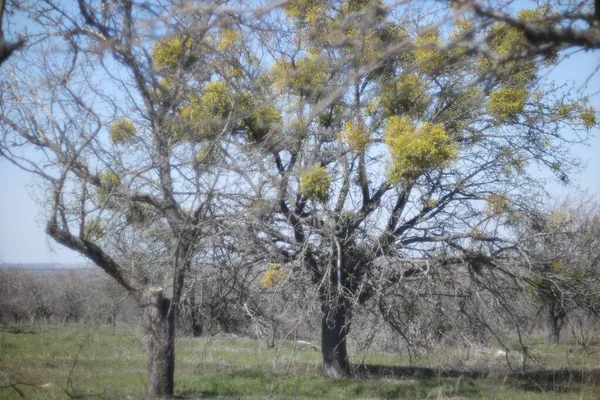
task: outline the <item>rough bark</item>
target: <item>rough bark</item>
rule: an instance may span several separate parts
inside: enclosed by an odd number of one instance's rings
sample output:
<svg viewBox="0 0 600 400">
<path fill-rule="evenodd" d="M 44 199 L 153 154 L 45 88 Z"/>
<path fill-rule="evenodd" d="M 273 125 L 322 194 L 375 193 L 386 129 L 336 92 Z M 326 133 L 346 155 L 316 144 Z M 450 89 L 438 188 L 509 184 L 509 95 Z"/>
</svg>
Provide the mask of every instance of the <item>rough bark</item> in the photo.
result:
<svg viewBox="0 0 600 400">
<path fill-rule="evenodd" d="M 153 396 L 172 396 L 174 391 L 174 340 L 175 336 L 174 321 L 169 312 L 170 301 L 163 297 L 162 289 L 151 289 L 147 295 L 146 309 L 147 319 L 147 358 L 149 382 L 148 393 Z"/>
<path fill-rule="evenodd" d="M 351 372 L 348 357 L 346 340 L 350 329 L 348 315 L 350 311 L 347 305 L 343 304 L 343 300 L 339 299 L 322 303 L 322 341 L 323 373 L 324 377 L 338 379 L 350 376 Z"/>
</svg>

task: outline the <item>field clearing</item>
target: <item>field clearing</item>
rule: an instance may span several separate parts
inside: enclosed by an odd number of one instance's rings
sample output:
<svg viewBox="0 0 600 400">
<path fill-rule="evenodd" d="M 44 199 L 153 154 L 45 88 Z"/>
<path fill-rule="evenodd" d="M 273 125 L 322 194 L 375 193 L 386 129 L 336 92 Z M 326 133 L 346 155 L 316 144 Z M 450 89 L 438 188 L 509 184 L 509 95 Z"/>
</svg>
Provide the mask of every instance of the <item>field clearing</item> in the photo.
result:
<svg viewBox="0 0 600 400">
<path fill-rule="evenodd" d="M 439 352 L 423 357 L 410 367 L 407 359 L 397 354 L 373 351 L 355 356 L 353 365 L 364 364 L 356 369 L 354 378 L 332 381 L 320 377 L 320 352 L 287 341 L 277 348 L 268 348 L 264 342 L 246 338 L 226 337 L 178 338 L 176 353 L 176 398 L 188 399 L 203 398 L 363 398 L 500 399 L 600 399 L 600 344 L 583 348 L 566 345 L 548 346 L 541 340 L 530 341 L 527 346 L 540 363 L 523 374 L 517 353 L 510 351 L 508 357 L 515 369 L 510 370 L 504 357 L 498 358 L 486 351 L 471 349 L 468 359 L 464 350 Z M 123 327 L 67 326 L 42 326 L 11 326 L 0 328 L 0 387 L 0 399 L 17 399 L 23 396 L 30 399 L 100 398 L 113 399 L 145 399 L 147 383 L 143 336 L 140 329 Z"/>
</svg>

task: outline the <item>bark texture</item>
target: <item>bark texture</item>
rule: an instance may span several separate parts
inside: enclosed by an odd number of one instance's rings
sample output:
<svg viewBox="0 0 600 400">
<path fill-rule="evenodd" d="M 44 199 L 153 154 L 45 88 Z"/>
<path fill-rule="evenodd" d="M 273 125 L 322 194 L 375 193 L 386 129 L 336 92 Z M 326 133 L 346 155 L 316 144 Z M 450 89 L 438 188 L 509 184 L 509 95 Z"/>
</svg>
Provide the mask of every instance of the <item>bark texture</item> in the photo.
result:
<svg viewBox="0 0 600 400">
<path fill-rule="evenodd" d="M 322 339 L 323 373 L 324 377 L 338 379 L 350 376 L 350 364 L 348 358 L 346 339 L 350 328 L 347 319 L 349 311 L 347 306 L 340 300 L 334 300 L 333 304 L 329 303 L 322 303 Z"/>
<path fill-rule="evenodd" d="M 150 290 L 147 296 L 147 358 L 149 382 L 148 393 L 153 396 L 172 396 L 174 392 L 174 338 L 175 334 L 174 323 L 174 319 L 170 318 L 169 311 L 170 301 L 164 297 L 161 289 Z"/>
</svg>

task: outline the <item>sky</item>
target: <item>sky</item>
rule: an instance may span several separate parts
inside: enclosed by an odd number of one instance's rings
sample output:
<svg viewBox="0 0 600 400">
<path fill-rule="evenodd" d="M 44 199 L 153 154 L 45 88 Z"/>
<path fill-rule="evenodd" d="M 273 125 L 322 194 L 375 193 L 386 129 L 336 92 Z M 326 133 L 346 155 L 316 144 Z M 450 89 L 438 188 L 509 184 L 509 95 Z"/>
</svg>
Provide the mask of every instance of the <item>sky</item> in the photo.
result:
<svg viewBox="0 0 600 400">
<path fill-rule="evenodd" d="M 32 198 L 35 188 L 30 175 L 19 170 L 4 160 L 0 159 L 0 262 L 11 263 L 82 263 L 87 261 L 75 252 L 53 242 L 44 232 L 44 226 L 39 217 L 39 207 Z M 600 64 L 600 52 L 589 52 L 579 51 L 563 59 L 546 77 L 558 83 L 574 82 L 576 90 L 591 96 L 591 105 L 600 111 L 600 96 L 594 94 L 600 91 L 600 73 L 594 73 Z M 582 196 L 586 193 L 594 195 L 600 200 L 600 129 L 594 129 L 594 134 L 587 146 L 575 146 L 572 153 L 581 159 L 587 166 L 579 175 L 573 177 L 573 185 L 567 187 L 555 181 L 547 184 L 547 190 L 553 197 L 560 198 L 567 196 Z"/>
</svg>

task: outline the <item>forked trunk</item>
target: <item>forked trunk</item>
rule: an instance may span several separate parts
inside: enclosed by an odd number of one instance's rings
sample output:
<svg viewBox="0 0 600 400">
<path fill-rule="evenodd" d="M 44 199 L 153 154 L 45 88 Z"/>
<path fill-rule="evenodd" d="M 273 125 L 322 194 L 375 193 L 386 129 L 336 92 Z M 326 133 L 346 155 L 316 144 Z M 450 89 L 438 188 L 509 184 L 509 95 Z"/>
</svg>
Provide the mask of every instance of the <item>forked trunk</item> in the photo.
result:
<svg viewBox="0 0 600 400">
<path fill-rule="evenodd" d="M 350 329 L 348 321 L 349 308 L 339 300 L 334 300 L 333 303 L 327 302 L 322 302 L 322 345 L 321 345 L 323 360 L 323 376 L 330 378 L 337 379 L 350 376 L 350 364 L 348 359 L 347 346 L 346 340 Z"/>
<path fill-rule="evenodd" d="M 155 396 L 172 396 L 174 392 L 174 357 L 175 321 L 173 313 L 169 313 L 169 300 L 163 297 L 162 289 L 152 288 L 147 296 L 147 358 L 149 381 L 148 394 Z"/>
</svg>

